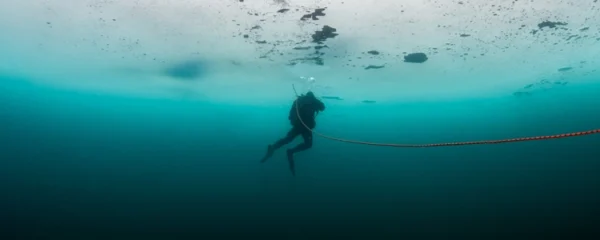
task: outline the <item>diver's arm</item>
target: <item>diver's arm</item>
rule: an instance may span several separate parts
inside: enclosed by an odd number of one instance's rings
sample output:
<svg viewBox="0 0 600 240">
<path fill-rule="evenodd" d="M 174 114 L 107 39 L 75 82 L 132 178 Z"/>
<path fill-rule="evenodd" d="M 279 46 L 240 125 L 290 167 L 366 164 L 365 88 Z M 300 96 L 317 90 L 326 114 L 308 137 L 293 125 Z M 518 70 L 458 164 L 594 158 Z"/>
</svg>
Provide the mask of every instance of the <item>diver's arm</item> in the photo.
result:
<svg viewBox="0 0 600 240">
<path fill-rule="evenodd" d="M 314 103 L 313 103 L 315 107 L 314 109 L 315 111 L 315 117 L 319 115 L 319 113 L 325 110 L 325 106 L 324 103 L 318 100 Z"/>
<path fill-rule="evenodd" d="M 322 101 L 318 101 L 318 111 L 322 111 L 321 112 L 325 110 L 325 106 L 323 102 Z"/>
</svg>

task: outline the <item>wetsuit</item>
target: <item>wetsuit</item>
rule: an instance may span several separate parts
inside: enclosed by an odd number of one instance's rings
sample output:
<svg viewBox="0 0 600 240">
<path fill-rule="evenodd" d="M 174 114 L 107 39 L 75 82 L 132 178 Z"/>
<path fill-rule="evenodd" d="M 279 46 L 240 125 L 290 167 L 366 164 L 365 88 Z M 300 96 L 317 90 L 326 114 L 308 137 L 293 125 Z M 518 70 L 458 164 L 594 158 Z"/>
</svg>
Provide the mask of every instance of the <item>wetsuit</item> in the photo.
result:
<svg viewBox="0 0 600 240">
<path fill-rule="evenodd" d="M 291 149 L 287 149 L 287 154 L 290 165 L 290 169 L 295 175 L 293 155 L 294 153 L 306 150 L 312 147 L 312 132 L 307 127 L 311 129 L 311 130 L 315 128 L 316 124 L 315 118 L 317 113 L 325 110 L 325 104 L 316 98 L 312 92 L 308 92 L 308 93 L 297 98 L 292 105 L 289 114 L 288 118 L 292 127 L 288 132 L 286 136 L 268 147 L 267 155 L 263 158 L 262 162 L 264 162 L 269 158 L 270 158 L 274 151 L 291 142 L 300 134 L 303 138 L 304 142 Z M 302 121 L 298 117 L 298 111 Z M 307 125 L 305 127 L 302 122 Z M 298 107 L 299 111 L 295 108 Z"/>
</svg>

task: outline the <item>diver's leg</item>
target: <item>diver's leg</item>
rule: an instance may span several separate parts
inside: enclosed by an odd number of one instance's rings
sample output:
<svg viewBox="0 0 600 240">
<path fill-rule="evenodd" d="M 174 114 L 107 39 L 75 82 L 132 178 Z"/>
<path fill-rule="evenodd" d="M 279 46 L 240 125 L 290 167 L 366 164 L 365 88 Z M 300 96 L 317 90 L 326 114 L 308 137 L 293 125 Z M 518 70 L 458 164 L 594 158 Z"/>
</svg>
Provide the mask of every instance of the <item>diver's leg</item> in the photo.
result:
<svg viewBox="0 0 600 240">
<path fill-rule="evenodd" d="M 271 146 L 275 149 L 273 150 L 276 150 L 287 144 L 288 144 L 293 141 L 296 137 L 302 133 L 299 128 L 295 127 L 293 127 L 287 134 L 285 137 L 279 140 L 274 144 Z"/>
<path fill-rule="evenodd" d="M 287 155 L 290 168 L 291 172 L 295 177 L 295 166 L 293 154 L 297 152 L 303 151 L 308 149 L 312 147 L 312 143 L 313 141 L 312 136 L 312 132 L 307 130 L 306 130 L 302 132 L 302 136 L 304 140 L 304 142 L 291 149 L 287 149 Z"/>
<path fill-rule="evenodd" d="M 294 138 L 298 136 L 301 132 L 296 128 L 292 128 L 287 134 L 285 137 L 279 140 L 273 144 L 268 146 L 267 153 L 260 162 L 264 162 L 266 161 L 273 155 L 274 151 L 287 144 L 294 140 Z"/>
<path fill-rule="evenodd" d="M 289 150 L 290 151 L 293 153 L 304 151 L 312 147 L 313 142 L 313 138 L 312 133 L 311 131 L 306 130 L 301 133 L 304 140 L 304 142 Z"/>
</svg>

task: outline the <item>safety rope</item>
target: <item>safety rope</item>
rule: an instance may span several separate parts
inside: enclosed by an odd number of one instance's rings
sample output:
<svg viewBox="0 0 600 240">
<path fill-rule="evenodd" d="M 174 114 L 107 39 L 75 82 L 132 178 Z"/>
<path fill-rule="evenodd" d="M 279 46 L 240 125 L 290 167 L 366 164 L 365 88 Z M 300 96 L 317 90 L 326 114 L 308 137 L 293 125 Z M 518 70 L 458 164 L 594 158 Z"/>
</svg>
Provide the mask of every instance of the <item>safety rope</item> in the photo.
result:
<svg viewBox="0 0 600 240">
<path fill-rule="evenodd" d="M 582 136 L 600 133 L 600 129 L 589 130 L 589 131 L 574 132 L 562 134 L 539 136 L 516 138 L 509 139 L 489 140 L 462 142 L 437 143 L 425 144 L 406 144 L 384 143 L 368 142 L 364 141 L 350 140 L 326 135 L 315 131 L 307 126 L 302 119 L 300 113 L 298 106 L 298 101 L 295 102 L 297 115 L 302 125 L 311 132 L 321 137 L 332 140 L 346 143 L 385 147 L 408 148 L 426 148 L 437 147 L 458 146 L 471 145 L 494 144 L 518 142 L 546 140 Z M 297 97 L 298 95 L 293 85 L 293 87 Z"/>
</svg>

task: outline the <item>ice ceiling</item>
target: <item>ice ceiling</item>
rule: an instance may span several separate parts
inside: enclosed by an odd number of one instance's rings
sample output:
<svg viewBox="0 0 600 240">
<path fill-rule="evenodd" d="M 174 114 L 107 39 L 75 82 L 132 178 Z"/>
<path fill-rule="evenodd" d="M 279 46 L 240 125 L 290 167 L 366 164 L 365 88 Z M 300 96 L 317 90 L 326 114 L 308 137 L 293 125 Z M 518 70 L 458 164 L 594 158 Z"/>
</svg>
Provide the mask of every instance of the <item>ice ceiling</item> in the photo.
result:
<svg viewBox="0 0 600 240">
<path fill-rule="evenodd" d="M 554 90 L 595 79 L 600 54 L 600 3 L 596 0 L 337 0 L 328 1 L 269 0 L 7 0 L 0 2 L 1 53 L 0 74 L 23 76 L 38 82 L 60 86 L 127 93 L 152 94 L 179 97 L 205 97 L 226 101 L 287 101 L 292 96 L 291 84 L 295 83 L 299 90 L 312 89 L 321 96 L 336 97 L 352 102 L 405 100 L 426 98 L 500 96 L 528 97 L 542 90 Z"/>
</svg>

